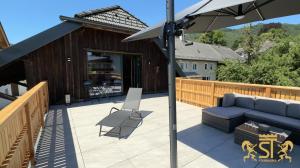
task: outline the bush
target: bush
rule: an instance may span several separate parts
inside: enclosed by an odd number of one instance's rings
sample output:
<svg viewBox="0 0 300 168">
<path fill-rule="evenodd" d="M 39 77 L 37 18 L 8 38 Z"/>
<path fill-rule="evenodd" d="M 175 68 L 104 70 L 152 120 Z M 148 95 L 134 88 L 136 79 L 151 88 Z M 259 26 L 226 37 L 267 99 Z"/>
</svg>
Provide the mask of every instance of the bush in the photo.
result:
<svg viewBox="0 0 300 168">
<path fill-rule="evenodd" d="M 277 85 L 286 86 L 300 86 L 300 36 L 294 37 L 287 36 L 286 34 L 281 34 L 282 31 L 278 29 L 271 29 L 269 32 L 261 34 L 259 38 L 263 41 L 267 40 L 272 39 L 276 42 L 274 47 L 262 53 L 256 53 L 252 60 L 248 60 L 247 64 L 242 62 L 236 61 L 226 61 L 224 65 L 220 66 L 217 74 L 218 80 L 259 84 Z"/>
</svg>

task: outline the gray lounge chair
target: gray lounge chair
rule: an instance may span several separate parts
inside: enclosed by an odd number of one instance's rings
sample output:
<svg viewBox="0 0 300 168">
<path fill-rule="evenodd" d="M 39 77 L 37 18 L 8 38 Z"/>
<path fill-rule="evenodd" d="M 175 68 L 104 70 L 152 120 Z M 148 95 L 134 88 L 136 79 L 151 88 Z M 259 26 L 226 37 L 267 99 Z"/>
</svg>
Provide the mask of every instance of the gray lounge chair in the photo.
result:
<svg viewBox="0 0 300 168">
<path fill-rule="evenodd" d="M 112 107 L 108 116 L 107 116 L 103 119 L 96 125 L 100 125 L 100 129 L 99 136 L 101 136 L 102 130 L 102 126 L 104 126 L 118 128 L 119 132 L 114 132 L 115 135 L 116 133 L 120 139 L 121 137 L 121 132 L 125 122 L 131 119 L 137 119 L 141 120 L 141 124 L 143 120 L 142 114 L 138 111 L 139 109 L 141 98 L 142 92 L 142 88 L 129 88 L 126 98 L 121 109 L 115 108 L 117 107 Z"/>
</svg>

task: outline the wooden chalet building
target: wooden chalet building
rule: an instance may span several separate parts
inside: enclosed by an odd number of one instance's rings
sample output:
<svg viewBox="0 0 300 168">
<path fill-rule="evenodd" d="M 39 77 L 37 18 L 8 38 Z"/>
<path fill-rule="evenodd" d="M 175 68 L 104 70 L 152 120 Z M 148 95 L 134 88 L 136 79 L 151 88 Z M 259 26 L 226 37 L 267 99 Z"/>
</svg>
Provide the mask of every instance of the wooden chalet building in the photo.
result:
<svg viewBox="0 0 300 168">
<path fill-rule="evenodd" d="M 107 81 L 114 83 L 120 83 L 122 93 L 126 93 L 129 87 L 142 87 L 145 92 L 159 92 L 167 90 L 167 62 L 165 57 L 155 43 L 150 40 L 126 43 L 122 42 L 123 39 L 136 32 L 147 27 L 147 25 L 137 18 L 123 9 L 119 6 L 100 9 L 79 13 L 71 17 L 60 16 L 61 23 L 47 30 L 14 45 L 4 50 L 0 51 L 0 85 L 25 80 L 29 89 L 41 81 L 48 81 L 50 98 L 50 104 L 64 103 L 65 94 L 70 94 L 73 101 L 84 99 L 88 97 L 87 90 L 84 85 L 85 80 L 89 80 L 97 84 Z"/>
</svg>

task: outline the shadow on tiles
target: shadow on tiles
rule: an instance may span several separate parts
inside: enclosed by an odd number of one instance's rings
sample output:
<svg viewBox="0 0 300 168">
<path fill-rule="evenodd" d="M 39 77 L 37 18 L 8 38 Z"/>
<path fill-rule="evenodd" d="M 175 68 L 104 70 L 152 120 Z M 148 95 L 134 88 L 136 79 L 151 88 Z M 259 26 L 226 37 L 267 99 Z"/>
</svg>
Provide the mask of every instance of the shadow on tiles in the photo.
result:
<svg viewBox="0 0 300 168">
<path fill-rule="evenodd" d="M 78 167 L 74 145 L 71 131 L 71 127 L 70 127 L 68 114 L 65 106 L 52 106 L 47 115 L 45 123 L 45 128 L 42 130 L 39 142 L 37 146 L 36 155 L 36 168 L 43 167 L 50 167 L 61 168 L 65 167 L 69 168 L 76 168 Z"/>
</svg>

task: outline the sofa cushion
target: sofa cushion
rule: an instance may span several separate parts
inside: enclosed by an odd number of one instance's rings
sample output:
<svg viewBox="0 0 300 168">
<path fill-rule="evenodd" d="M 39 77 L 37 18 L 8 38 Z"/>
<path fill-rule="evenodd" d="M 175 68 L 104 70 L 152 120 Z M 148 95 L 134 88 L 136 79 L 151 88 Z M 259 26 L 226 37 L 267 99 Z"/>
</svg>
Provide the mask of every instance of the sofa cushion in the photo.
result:
<svg viewBox="0 0 300 168">
<path fill-rule="evenodd" d="M 287 107 L 287 112 L 286 116 L 288 117 L 297 118 L 295 119 L 300 119 L 300 102 L 292 101 L 290 101 Z"/>
<path fill-rule="evenodd" d="M 251 110 L 245 112 L 245 116 L 248 120 L 249 119 L 256 121 L 262 121 L 271 125 L 277 126 L 278 127 L 282 126 L 290 128 L 293 128 L 293 130 L 299 130 L 300 132 L 300 120 L 283 116 L 271 114 L 270 113 L 266 113 L 259 111 Z"/>
<path fill-rule="evenodd" d="M 222 106 L 225 107 L 229 107 L 234 106 L 235 102 L 235 98 L 234 94 L 230 93 L 226 93 L 228 94 L 224 94 L 223 101 L 222 102 Z"/>
<path fill-rule="evenodd" d="M 234 94 L 235 96 L 235 106 L 244 108 L 253 109 L 254 109 L 255 99 L 255 97 L 253 96 L 244 95 L 240 94 Z"/>
<path fill-rule="evenodd" d="M 255 106 L 255 110 L 264 112 L 269 113 L 275 114 L 277 115 L 286 116 L 286 114 L 287 102 L 285 102 L 281 100 L 272 99 L 261 97 L 256 97 Z"/>
<path fill-rule="evenodd" d="M 231 107 L 214 107 L 203 109 L 203 113 L 208 113 L 209 115 L 213 115 L 213 116 L 225 119 L 231 119 L 237 117 L 243 116 L 245 111 L 248 111 L 249 109 L 242 108 L 233 106 Z"/>
</svg>

